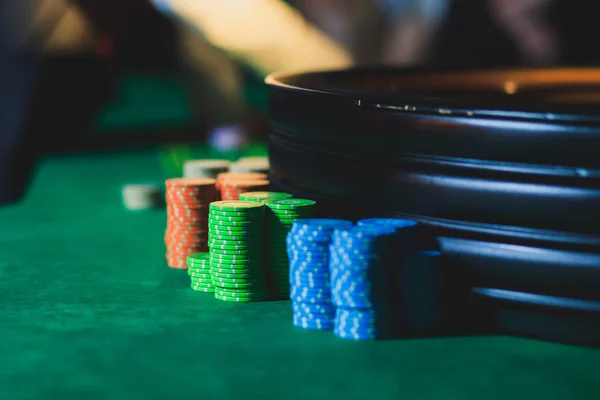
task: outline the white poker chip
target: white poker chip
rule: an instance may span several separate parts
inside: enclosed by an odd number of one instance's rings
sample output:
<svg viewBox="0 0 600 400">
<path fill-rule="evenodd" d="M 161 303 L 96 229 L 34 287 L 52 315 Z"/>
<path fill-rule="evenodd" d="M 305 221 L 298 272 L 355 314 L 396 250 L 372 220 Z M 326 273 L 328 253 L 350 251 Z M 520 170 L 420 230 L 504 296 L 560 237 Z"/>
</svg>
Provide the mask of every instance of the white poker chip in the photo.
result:
<svg viewBox="0 0 600 400">
<path fill-rule="evenodd" d="M 141 183 L 139 184 L 127 184 L 122 189 L 123 205 L 129 210 L 136 211 L 160 207 L 164 204 L 164 194 L 161 186 L 154 184 Z"/>
<path fill-rule="evenodd" d="M 199 160 L 189 160 L 184 163 L 183 170 L 183 177 L 200 178 L 210 178 L 215 179 L 217 175 L 223 172 L 228 172 L 230 164 L 229 160 L 217 159 L 203 159 Z"/>
<path fill-rule="evenodd" d="M 270 168 L 269 160 L 268 157 L 247 157 L 239 159 L 237 162 L 231 164 L 229 168 L 229 172 L 238 172 L 242 173 L 253 172 L 268 173 Z"/>
</svg>

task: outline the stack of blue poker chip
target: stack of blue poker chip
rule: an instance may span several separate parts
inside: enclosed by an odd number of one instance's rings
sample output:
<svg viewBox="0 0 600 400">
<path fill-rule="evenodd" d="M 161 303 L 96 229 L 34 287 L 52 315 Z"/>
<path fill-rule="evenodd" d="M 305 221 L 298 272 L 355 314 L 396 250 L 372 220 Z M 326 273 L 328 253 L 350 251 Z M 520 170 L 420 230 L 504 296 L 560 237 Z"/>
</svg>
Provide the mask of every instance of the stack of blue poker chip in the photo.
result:
<svg viewBox="0 0 600 400">
<path fill-rule="evenodd" d="M 339 228 L 335 230 L 330 248 L 331 293 L 332 301 L 336 308 L 336 317 L 334 321 L 334 335 L 347 339 L 362 340 L 388 337 L 394 334 L 395 324 L 393 301 L 393 289 L 389 264 L 396 236 L 396 230 L 392 227 L 381 225 L 365 226 Z"/>
<path fill-rule="evenodd" d="M 357 222 L 357 225 L 361 227 L 379 227 L 383 226 L 395 229 L 397 234 L 396 237 L 397 243 L 401 249 L 414 248 L 417 234 L 416 235 L 417 222 L 409 219 L 387 218 L 372 218 L 368 219 L 364 219 Z"/>
<path fill-rule="evenodd" d="M 399 304 L 402 330 L 403 334 L 413 336 L 420 336 L 440 333 L 444 330 L 443 321 L 446 312 L 447 302 L 444 296 L 445 286 L 444 271 L 441 252 L 433 250 L 419 252 L 412 256 L 410 262 L 403 266 L 401 273 L 400 287 L 398 291 L 401 296 Z"/>
<path fill-rule="evenodd" d="M 335 308 L 331 301 L 329 263 L 329 247 L 335 227 L 352 226 L 350 221 L 330 219 L 305 219 L 294 222 L 291 230 L 286 239 L 288 256 L 290 261 L 290 297 L 292 301 L 293 321 L 294 325 L 305 329 L 326 330 L 332 329 L 335 315 Z"/>
</svg>

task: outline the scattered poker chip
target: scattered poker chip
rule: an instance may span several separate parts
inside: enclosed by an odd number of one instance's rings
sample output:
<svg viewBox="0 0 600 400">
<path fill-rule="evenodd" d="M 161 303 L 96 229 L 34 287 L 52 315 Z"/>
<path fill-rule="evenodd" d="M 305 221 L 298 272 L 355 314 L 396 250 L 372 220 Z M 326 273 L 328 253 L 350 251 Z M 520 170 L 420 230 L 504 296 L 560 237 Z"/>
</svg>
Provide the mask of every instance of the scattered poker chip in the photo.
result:
<svg viewBox="0 0 600 400">
<path fill-rule="evenodd" d="M 208 232 L 209 240 L 211 273 L 215 290 L 215 298 L 225 301 L 261 301 L 266 299 L 268 290 L 266 268 L 265 263 L 266 257 L 264 244 L 265 228 L 265 205 L 259 202 L 234 200 L 223 200 L 209 204 L 209 227 Z M 229 220 L 222 217 L 235 216 L 235 220 Z M 241 298 L 245 300 L 231 300 Z"/>
<path fill-rule="evenodd" d="M 210 178 L 215 179 L 221 173 L 229 171 L 230 162 L 228 160 L 216 159 L 203 159 L 201 160 L 189 160 L 184 163 L 183 168 L 183 176 L 191 178 Z"/>
<path fill-rule="evenodd" d="M 281 192 L 259 191 L 253 192 L 247 192 L 240 194 L 240 200 L 252 201 L 261 202 L 268 200 L 278 200 L 285 199 L 294 197 L 290 194 Z"/>
<path fill-rule="evenodd" d="M 164 206 L 164 193 L 161 187 L 157 184 L 143 183 L 138 184 L 127 184 L 122 189 L 123 204 L 128 210 L 135 211 L 139 211 L 157 208 Z"/>
</svg>

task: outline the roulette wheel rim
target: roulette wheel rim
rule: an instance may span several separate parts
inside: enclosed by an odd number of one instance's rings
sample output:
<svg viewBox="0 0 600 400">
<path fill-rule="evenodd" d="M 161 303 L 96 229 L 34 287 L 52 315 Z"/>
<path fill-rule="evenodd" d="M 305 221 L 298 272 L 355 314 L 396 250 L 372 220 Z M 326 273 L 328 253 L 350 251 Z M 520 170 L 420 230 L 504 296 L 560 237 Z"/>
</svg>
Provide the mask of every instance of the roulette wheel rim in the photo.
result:
<svg viewBox="0 0 600 400">
<path fill-rule="evenodd" d="M 514 306 L 539 314 L 550 309 L 567 313 L 596 328 L 600 323 L 597 312 L 579 313 L 568 307 L 569 299 L 600 302 L 600 212 L 600 158 L 595 156 L 600 149 L 600 103 L 595 96 L 600 84 L 600 69 L 488 70 L 472 71 L 411 69 L 350 70 L 295 75 L 277 74 L 269 76 L 271 133 L 270 138 L 271 182 L 275 189 L 317 200 L 327 216 L 355 219 L 370 217 L 393 216 L 416 219 L 447 257 L 469 293 L 457 310 L 475 302 L 488 316 Z M 573 342 L 590 342 L 574 329 L 553 335 L 543 325 L 524 328 L 521 320 L 515 316 L 508 322 L 493 322 L 499 330 Z M 489 291 L 472 291 L 474 287 L 566 299 L 541 306 L 527 296 L 512 296 L 509 301 Z"/>
</svg>

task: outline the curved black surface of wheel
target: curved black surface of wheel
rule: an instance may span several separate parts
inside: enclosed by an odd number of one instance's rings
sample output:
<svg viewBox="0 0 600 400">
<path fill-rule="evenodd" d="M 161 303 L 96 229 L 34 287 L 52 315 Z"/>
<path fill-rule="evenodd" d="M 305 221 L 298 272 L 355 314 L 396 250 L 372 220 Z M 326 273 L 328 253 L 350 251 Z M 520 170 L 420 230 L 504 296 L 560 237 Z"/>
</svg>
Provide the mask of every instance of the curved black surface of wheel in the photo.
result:
<svg viewBox="0 0 600 400">
<path fill-rule="evenodd" d="M 498 329 L 551 339 L 600 345 L 600 334 L 593 340 L 581 331 L 582 324 L 591 323 L 598 329 L 600 309 L 579 312 L 565 305 L 577 301 L 600 302 L 600 96 L 600 69 L 548 69 L 542 70 L 446 71 L 406 70 L 356 70 L 298 75 L 272 75 L 266 79 L 270 89 L 270 153 L 272 186 L 298 195 L 318 199 L 324 214 L 355 219 L 379 216 L 401 216 L 420 221 L 425 238 L 432 238 L 445 253 L 457 278 L 467 288 L 488 288 L 482 291 L 473 290 L 464 305 L 484 306 L 488 315 L 501 309 L 512 310 L 517 304 L 539 316 L 556 315 L 555 322 L 562 325 L 562 334 L 553 334 L 546 323 L 523 325 L 523 314 L 505 312 Z M 564 299 L 539 305 L 528 296 L 541 296 Z M 499 294 L 521 293 L 507 300 Z M 569 315 L 568 323 L 557 315 Z"/>
</svg>

